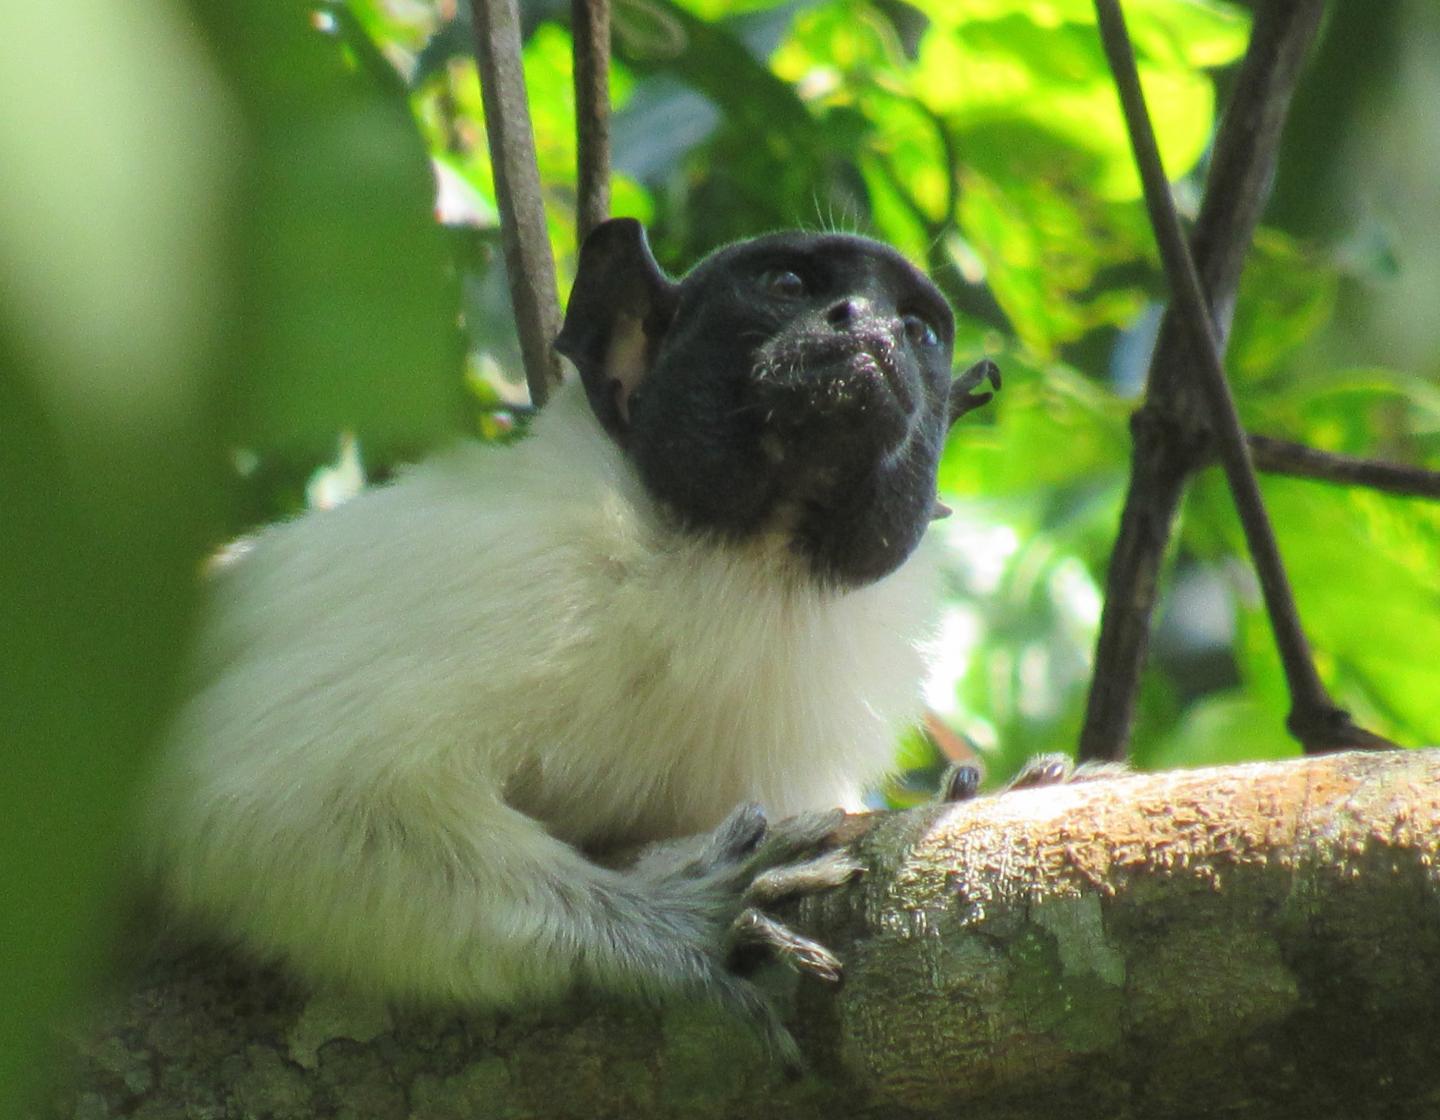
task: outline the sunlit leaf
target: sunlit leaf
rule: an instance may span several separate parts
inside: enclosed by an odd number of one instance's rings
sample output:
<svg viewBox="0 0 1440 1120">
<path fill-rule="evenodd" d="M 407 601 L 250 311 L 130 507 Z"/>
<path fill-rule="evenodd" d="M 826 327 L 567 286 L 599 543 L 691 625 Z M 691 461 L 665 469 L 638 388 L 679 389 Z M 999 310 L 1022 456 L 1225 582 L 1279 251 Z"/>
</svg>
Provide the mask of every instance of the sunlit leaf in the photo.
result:
<svg viewBox="0 0 1440 1120">
<path fill-rule="evenodd" d="M 1440 742 L 1440 696 L 1434 688 L 1434 666 L 1440 663 L 1440 580 L 1436 579 L 1436 559 L 1440 554 L 1440 513 L 1432 504 L 1299 480 L 1264 479 L 1264 494 L 1304 627 L 1337 700 L 1382 732 L 1408 742 Z M 1288 712 L 1283 676 L 1264 613 L 1256 601 L 1243 619 L 1242 664 L 1253 692 Z M 1234 550 L 1243 551 L 1238 523 L 1232 516 L 1224 528 Z"/>
<path fill-rule="evenodd" d="M 1046 490 L 1062 484 L 1074 484 L 1090 475 L 1116 481 L 1123 469 L 1128 447 L 1124 405 L 1064 366 L 1035 367 L 997 355 L 1004 371 L 1004 388 L 982 418 L 979 413 L 963 419 L 953 428 L 941 469 L 942 492 L 990 497 Z"/>
<path fill-rule="evenodd" d="M 922 6 L 937 23 L 925 39 L 914 81 L 916 90 L 960 129 L 1001 120 L 1025 121 L 1094 156 L 1093 184 L 1099 196 L 1111 198 L 1136 198 L 1140 189 L 1113 86 L 1094 25 L 1092 5 L 1033 5 L 1012 2 Z M 1175 178 L 1189 171 L 1208 142 L 1213 114 L 1213 86 L 1193 67 L 1230 61 L 1244 48 L 1245 22 L 1216 15 L 1207 36 L 1196 25 L 1206 22 L 1195 5 L 1138 6 L 1130 18 L 1147 102 L 1168 171 Z M 1171 22 L 1178 9 L 1194 18 Z M 1194 54 L 1185 48 L 1193 35 Z"/>
<path fill-rule="evenodd" d="M 1227 359 L 1227 367 L 1234 378 L 1254 380 L 1275 374 L 1279 362 L 1311 337 L 1333 314 L 1339 280 L 1337 270 L 1319 258 L 1318 254 L 1279 234 L 1262 230 L 1257 234 L 1245 263 Z"/>
</svg>

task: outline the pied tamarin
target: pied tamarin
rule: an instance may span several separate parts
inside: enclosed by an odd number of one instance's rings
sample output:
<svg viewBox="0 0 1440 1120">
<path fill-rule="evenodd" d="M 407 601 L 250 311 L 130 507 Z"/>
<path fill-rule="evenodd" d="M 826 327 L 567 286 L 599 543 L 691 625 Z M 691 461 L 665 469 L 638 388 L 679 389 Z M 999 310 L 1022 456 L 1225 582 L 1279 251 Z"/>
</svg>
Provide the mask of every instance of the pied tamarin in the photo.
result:
<svg viewBox="0 0 1440 1120">
<path fill-rule="evenodd" d="M 342 505 L 265 529 L 216 578 L 194 678 L 153 785 L 144 837 L 149 864 L 175 911 L 313 979 L 411 1002 L 493 1006 L 535 1001 L 579 984 L 605 992 L 711 1000 L 746 1018 L 788 1059 L 794 1046 L 769 1003 L 732 965 L 737 943 L 759 939 L 808 972 L 835 976 L 833 957 L 756 909 L 779 892 L 777 871 L 835 822 L 810 811 L 860 805 L 861 792 L 891 766 L 897 730 L 916 718 L 936 572 L 921 538 L 936 509 L 936 469 L 950 421 L 990 395 L 970 392 L 995 369 L 986 362 L 952 383 L 953 314 L 931 281 L 888 246 L 854 235 L 779 233 L 720 249 L 675 283 L 657 267 L 638 222 L 617 218 L 587 238 L 557 348 L 579 371 L 513 448 L 459 444 Z M 813 889 L 853 873 L 845 859 L 822 858 L 796 879 Z M 594 853 L 686 836 L 617 869 Z"/>
</svg>

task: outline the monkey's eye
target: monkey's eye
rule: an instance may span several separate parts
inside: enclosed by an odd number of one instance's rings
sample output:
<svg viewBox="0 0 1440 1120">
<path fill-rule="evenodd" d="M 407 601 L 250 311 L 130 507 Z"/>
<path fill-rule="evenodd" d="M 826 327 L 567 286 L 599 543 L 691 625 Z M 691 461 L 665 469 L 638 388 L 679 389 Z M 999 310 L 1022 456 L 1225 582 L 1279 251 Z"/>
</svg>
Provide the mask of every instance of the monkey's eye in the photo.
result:
<svg viewBox="0 0 1440 1120">
<path fill-rule="evenodd" d="M 804 280 L 795 271 L 784 269 L 771 269 L 764 272 L 760 278 L 761 285 L 771 294 L 789 299 L 798 298 L 806 294 L 807 288 Z"/>
<path fill-rule="evenodd" d="M 902 321 L 906 338 L 913 344 L 925 347 L 932 347 L 938 345 L 939 339 L 937 332 L 930 322 L 921 316 L 912 313 L 903 316 Z"/>
</svg>

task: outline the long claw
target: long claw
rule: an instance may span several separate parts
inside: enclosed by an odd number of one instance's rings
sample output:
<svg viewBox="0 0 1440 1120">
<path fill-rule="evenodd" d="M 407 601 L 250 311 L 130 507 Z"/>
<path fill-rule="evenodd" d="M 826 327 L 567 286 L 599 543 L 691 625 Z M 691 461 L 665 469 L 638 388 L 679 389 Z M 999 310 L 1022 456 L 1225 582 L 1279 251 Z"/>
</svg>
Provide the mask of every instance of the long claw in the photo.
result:
<svg viewBox="0 0 1440 1120">
<path fill-rule="evenodd" d="M 822 945 L 797 933 L 783 924 L 753 908 L 746 908 L 737 918 L 731 930 L 732 944 L 735 948 L 754 946 L 767 948 L 780 960 L 798 973 L 809 975 L 828 982 L 838 982 L 844 970 L 840 961 Z"/>
</svg>

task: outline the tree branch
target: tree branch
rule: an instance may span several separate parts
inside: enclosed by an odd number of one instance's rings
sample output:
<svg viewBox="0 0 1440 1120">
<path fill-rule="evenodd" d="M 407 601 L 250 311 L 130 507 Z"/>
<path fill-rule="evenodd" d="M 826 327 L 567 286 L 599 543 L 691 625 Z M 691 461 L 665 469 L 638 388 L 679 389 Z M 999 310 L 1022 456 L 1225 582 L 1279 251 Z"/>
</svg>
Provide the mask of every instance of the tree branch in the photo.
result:
<svg viewBox="0 0 1440 1120">
<path fill-rule="evenodd" d="M 609 216 L 610 142 L 609 64 L 610 58 L 610 0 L 571 0 L 571 25 L 574 50 L 574 79 L 577 133 L 577 240 L 582 242 L 589 232 Z"/>
<path fill-rule="evenodd" d="M 36 1117 L 361 1115 L 370 1120 L 496 1116 L 571 1117 L 976 1117 L 1064 1116 L 1069 1120 L 1243 1115 L 1249 1120 L 1426 1114 L 1440 1087 L 1440 750 L 1395 751 L 1122 778 L 1021 791 L 960 804 L 851 818 L 841 833 L 871 870 L 858 884 L 803 902 L 796 923 L 837 950 L 847 966 L 840 988 L 780 978 L 815 1076 L 785 1085 L 746 1034 L 695 1006 L 665 1012 L 580 1000 L 545 1011 L 430 1017 L 302 994 L 271 972 L 196 953 L 159 962 L 104 1006 L 93 1033 L 72 1046 L 73 1080 Z"/>
<path fill-rule="evenodd" d="M 510 294 L 532 403 L 542 407 L 552 386 L 560 381 L 560 365 L 551 347 L 560 325 L 554 262 L 549 241 L 521 60 L 521 35 L 516 0 L 471 0 L 476 53 Z"/>
<path fill-rule="evenodd" d="M 1146 107 L 1134 56 L 1118 0 L 1095 0 L 1102 40 L 1119 93 L 1142 182 L 1148 211 L 1179 319 L 1187 333 L 1200 391 L 1204 398 L 1220 458 L 1244 532 L 1286 678 L 1291 707 L 1285 726 L 1308 752 L 1360 747 L 1381 748 L 1395 745 L 1353 724 L 1348 713 L 1333 702 L 1318 674 L 1259 487 L 1246 439 L 1230 389 L 1202 284 L 1182 230 Z"/>
<path fill-rule="evenodd" d="M 1350 486 L 1360 486 L 1408 497 L 1440 498 L 1440 472 L 1414 467 L 1318 450 L 1295 442 L 1250 433 L 1247 438 L 1255 466 L 1262 471 Z"/>
<path fill-rule="evenodd" d="M 1086 717 L 1079 744 L 1080 758 L 1088 760 L 1125 757 L 1162 568 L 1179 503 L 1190 475 L 1214 455 L 1204 403 L 1196 397 L 1197 361 L 1178 307 L 1168 308 L 1151 363 L 1145 403 L 1132 419 L 1134 446 L 1130 486 L 1107 576 L 1105 602 Z M 1216 138 L 1204 196 L 1192 238 L 1194 258 L 1217 347 L 1224 349 L 1243 263 L 1271 183 L 1283 124 L 1303 63 L 1323 12 L 1323 0 L 1271 0 L 1257 7 L 1250 43 Z"/>
</svg>

